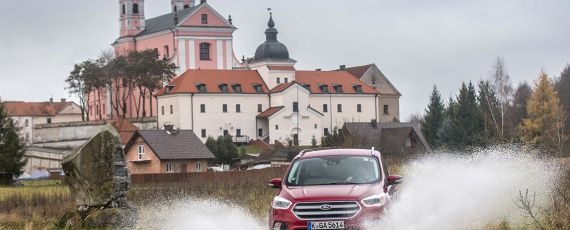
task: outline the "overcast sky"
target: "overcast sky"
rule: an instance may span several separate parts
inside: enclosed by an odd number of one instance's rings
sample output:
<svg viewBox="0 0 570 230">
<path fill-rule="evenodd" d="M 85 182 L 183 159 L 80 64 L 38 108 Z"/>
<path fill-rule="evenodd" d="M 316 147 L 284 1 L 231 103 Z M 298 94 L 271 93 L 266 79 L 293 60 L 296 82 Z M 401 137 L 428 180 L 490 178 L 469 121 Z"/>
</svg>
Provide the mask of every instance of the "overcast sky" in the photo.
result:
<svg viewBox="0 0 570 230">
<path fill-rule="evenodd" d="M 209 0 L 208 2 L 224 16 L 231 14 L 238 29 L 234 34 L 234 47 L 237 56 L 253 56 L 256 48 L 265 38 L 263 33 L 268 19 L 266 8 L 272 7 L 280 41 L 288 46 L 291 57 L 297 60 L 297 69 L 335 69 L 342 64 L 351 66 L 375 63 L 401 92 L 401 117 L 405 121 L 411 113 L 424 111 L 432 86 L 437 84 L 445 98 L 457 92 L 462 81 L 477 80 L 488 77 L 493 61 L 498 56 L 503 57 L 515 85 L 522 81 L 532 82 L 542 68 L 552 76 L 557 76 L 570 59 L 570 1 L 566 0 L 479 0 L 475 1 L 411 0 L 388 1 L 380 0 Z M 110 45 L 118 36 L 118 0 L 41 0 L 19 1 L 2 1 L 0 13 L 0 97 L 5 100 L 45 101 L 51 97 L 58 98 L 69 97 L 65 90 L 65 79 L 75 63 L 98 56 L 102 50 L 111 49 Z M 145 7 L 146 17 L 150 18 L 169 12 L 170 0 L 146 0 Z"/>
</svg>

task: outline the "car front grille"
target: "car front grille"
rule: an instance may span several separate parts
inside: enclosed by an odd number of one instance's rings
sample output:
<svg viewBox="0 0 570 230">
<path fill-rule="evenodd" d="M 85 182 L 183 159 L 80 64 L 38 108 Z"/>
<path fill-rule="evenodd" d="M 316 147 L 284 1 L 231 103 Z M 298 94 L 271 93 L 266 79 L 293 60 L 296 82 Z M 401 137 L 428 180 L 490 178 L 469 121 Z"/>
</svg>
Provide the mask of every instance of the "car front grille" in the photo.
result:
<svg viewBox="0 0 570 230">
<path fill-rule="evenodd" d="M 348 219 L 353 217 L 360 211 L 361 207 L 357 202 L 353 201 L 328 201 L 326 202 L 304 202 L 298 203 L 293 207 L 292 211 L 299 219 L 304 220 L 316 220 L 339 219 Z"/>
</svg>

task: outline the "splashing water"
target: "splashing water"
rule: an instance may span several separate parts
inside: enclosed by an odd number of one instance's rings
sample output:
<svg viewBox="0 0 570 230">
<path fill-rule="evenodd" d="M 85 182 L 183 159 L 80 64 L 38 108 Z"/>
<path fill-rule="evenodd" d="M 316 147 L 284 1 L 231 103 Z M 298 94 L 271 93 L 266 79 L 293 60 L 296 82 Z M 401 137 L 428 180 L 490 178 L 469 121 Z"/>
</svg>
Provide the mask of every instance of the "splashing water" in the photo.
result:
<svg viewBox="0 0 570 230">
<path fill-rule="evenodd" d="M 212 230 L 226 229 L 245 230 L 259 230 L 266 229 L 245 211 L 236 206 L 229 204 L 224 204 L 220 202 L 209 200 L 187 199 L 183 200 L 165 202 L 147 207 L 142 207 L 140 211 L 136 229 L 154 229 L 185 230 L 189 229 Z"/>
<path fill-rule="evenodd" d="M 497 148 L 478 152 L 472 155 L 442 154 L 434 155 L 412 162 L 404 168 L 405 182 L 401 188 L 398 200 L 393 203 L 386 217 L 379 222 L 367 224 L 367 229 L 481 229 L 489 224 L 498 223 L 505 219 L 519 221 L 521 217 L 521 211 L 517 208 L 516 200 L 520 191 L 525 192 L 527 188 L 530 194 L 535 193 L 537 205 L 544 205 L 547 197 L 555 183 L 558 171 L 552 162 L 539 159 L 516 149 Z"/>
</svg>

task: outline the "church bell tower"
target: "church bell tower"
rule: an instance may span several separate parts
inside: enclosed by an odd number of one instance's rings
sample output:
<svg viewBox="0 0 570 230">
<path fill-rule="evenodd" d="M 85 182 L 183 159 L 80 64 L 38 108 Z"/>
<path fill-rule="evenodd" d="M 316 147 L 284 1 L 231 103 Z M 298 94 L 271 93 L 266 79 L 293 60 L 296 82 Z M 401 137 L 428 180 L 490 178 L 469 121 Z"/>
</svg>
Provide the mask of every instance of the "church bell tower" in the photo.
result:
<svg viewBox="0 0 570 230">
<path fill-rule="evenodd" d="M 119 0 L 120 6 L 120 33 L 121 37 L 134 36 L 141 32 L 145 29 L 144 0 Z"/>
<path fill-rule="evenodd" d="M 171 6 L 172 12 L 174 12 L 195 6 L 195 0 L 171 0 Z"/>
</svg>

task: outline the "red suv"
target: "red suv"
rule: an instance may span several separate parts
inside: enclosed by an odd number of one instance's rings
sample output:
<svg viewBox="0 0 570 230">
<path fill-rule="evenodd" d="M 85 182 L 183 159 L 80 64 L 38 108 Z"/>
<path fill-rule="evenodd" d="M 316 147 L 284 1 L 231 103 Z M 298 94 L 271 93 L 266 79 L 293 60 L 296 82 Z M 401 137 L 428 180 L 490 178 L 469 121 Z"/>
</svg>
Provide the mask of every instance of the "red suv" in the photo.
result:
<svg viewBox="0 0 570 230">
<path fill-rule="evenodd" d="M 397 175 L 388 175 L 386 167 L 382 163 L 381 154 L 373 149 L 339 149 L 317 150 L 304 150 L 294 158 L 284 178 L 277 178 L 270 181 L 269 185 L 280 190 L 274 198 L 269 214 L 269 230 L 334 229 L 359 229 L 363 221 L 377 219 L 381 217 L 403 179 Z"/>
</svg>

